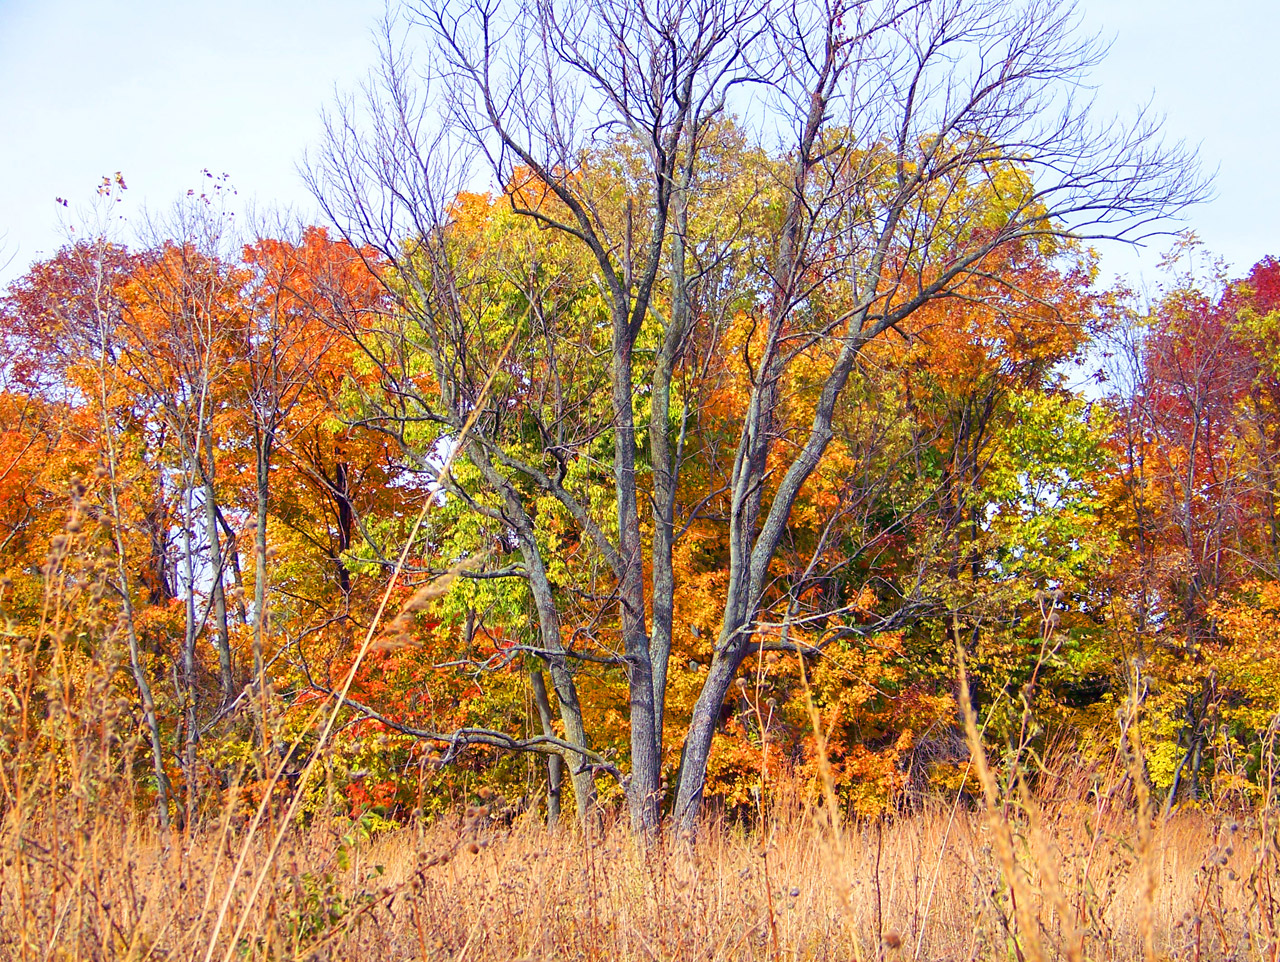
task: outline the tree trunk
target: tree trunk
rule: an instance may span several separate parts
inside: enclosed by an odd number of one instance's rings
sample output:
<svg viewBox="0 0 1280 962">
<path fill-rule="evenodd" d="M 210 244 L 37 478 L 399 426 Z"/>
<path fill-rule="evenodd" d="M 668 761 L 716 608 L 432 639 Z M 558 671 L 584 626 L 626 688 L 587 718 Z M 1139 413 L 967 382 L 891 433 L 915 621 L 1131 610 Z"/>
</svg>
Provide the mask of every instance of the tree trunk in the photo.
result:
<svg viewBox="0 0 1280 962">
<path fill-rule="evenodd" d="M 551 587 L 528 518 L 518 529 L 522 553 L 538 615 L 543 647 L 550 653 L 546 659 L 565 732 L 565 740 L 574 745 L 588 746 L 578 693 L 562 647 L 559 616 L 551 594 Z M 580 756 L 570 764 L 570 773 L 579 819 L 586 823 L 594 816 L 596 796 L 592 770 Z"/>
<path fill-rule="evenodd" d="M 198 631 L 195 595 L 196 590 L 194 560 L 192 504 L 195 469 L 189 464 L 184 481 L 183 518 L 183 576 L 185 581 L 184 614 L 184 635 L 182 647 L 182 668 L 184 720 L 184 754 L 187 773 L 187 808 L 194 813 L 196 782 L 194 777 L 199 737 L 198 724 L 199 694 L 197 673 L 196 646 Z"/>
<path fill-rule="evenodd" d="M 519 494 L 494 466 L 481 441 L 472 441 L 467 444 L 469 454 L 485 476 L 487 482 L 502 494 L 504 501 L 503 520 L 514 528 L 518 540 L 538 618 L 540 639 L 556 696 L 566 741 L 573 745 L 588 747 L 579 697 L 564 651 L 559 613 L 535 533 L 533 522 L 526 511 Z M 596 794 L 592 771 L 582 756 L 570 760 L 570 775 L 579 819 L 588 826 L 596 813 Z"/>
<path fill-rule="evenodd" d="M 344 602 L 349 606 L 351 588 L 350 573 L 345 565 L 344 554 L 351 548 L 355 521 L 355 514 L 350 498 L 348 464 L 336 459 L 334 467 L 334 479 L 331 489 L 336 502 L 337 512 L 338 543 L 335 562 L 335 574 Z"/>
<path fill-rule="evenodd" d="M 233 696 L 234 682 L 227 617 L 224 583 L 223 558 L 217 520 L 216 493 L 214 487 L 214 454 L 211 434 L 206 430 L 202 432 L 208 460 L 207 470 L 202 466 L 202 472 L 204 484 L 203 494 L 206 534 L 209 550 L 209 562 L 212 580 L 210 594 L 210 601 L 214 621 L 215 641 L 219 659 L 221 695 L 223 705 L 229 704 Z"/>
<path fill-rule="evenodd" d="M 272 444 L 272 431 L 263 431 L 256 446 L 256 522 L 254 546 L 255 571 L 254 597 L 253 656 L 254 684 L 258 691 L 261 703 L 265 709 L 264 647 L 269 621 L 267 602 L 267 528 L 269 501 L 270 463 Z M 266 730 L 264 718 L 264 742 Z"/>
<path fill-rule="evenodd" d="M 158 812 L 162 827 L 168 832 L 170 825 L 169 803 L 171 788 L 165 768 L 162 742 L 153 695 L 141 658 L 140 644 L 137 635 L 122 530 L 123 521 L 116 482 L 116 458 L 113 428 L 109 420 L 108 391 L 104 365 L 108 353 L 106 328 L 100 328 L 99 381 L 103 434 L 107 444 L 108 485 L 116 566 L 117 587 L 120 593 L 128 645 L 131 673 L 138 691 L 148 732 L 154 772 L 157 780 Z M 190 773 L 194 775 L 194 763 Z"/>
<path fill-rule="evenodd" d="M 674 227 L 671 244 L 671 314 L 661 349 L 656 357 L 652 385 L 649 429 L 653 480 L 652 593 L 652 624 L 649 646 L 652 675 L 655 747 L 660 767 L 663 750 L 667 675 L 672 643 L 675 583 L 673 564 L 675 505 L 679 482 L 681 447 L 679 440 L 673 449 L 670 436 L 670 412 L 673 375 L 692 324 L 692 312 L 685 266 L 685 233 L 687 229 L 687 198 L 685 189 L 675 191 L 672 204 Z"/>
<path fill-rule="evenodd" d="M 781 345 L 798 293 L 803 290 L 809 210 L 805 192 L 818 157 L 815 152 L 837 81 L 844 67 L 834 21 L 828 21 L 823 63 L 813 84 L 792 171 L 791 195 L 779 234 L 773 267 L 767 334 L 731 475 L 730 566 L 724 621 L 707 678 L 697 700 L 684 748 L 675 811 L 683 829 L 693 830 L 701 804 L 711 744 L 724 697 L 750 647 L 751 627 L 760 603 L 771 560 L 781 540 L 793 506 L 805 482 L 815 470 L 833 435 L 832 421 L 837 404 L 868 335 L 864 331 L 869 307 L 851 313 L 838 357 L 824 383 L 807 438 L 779 483 L 763 524 L 759 523 L 782 370 Z M 891 212 L 880 232 L 877 251 L 866 272 L 876 287 L 899 212 Z"/>
<path fill-rule="evenodd" d="M 560 754 L 553 753 L 547 755 L 548 776 L 547 799 L 547 827 L 554 827 L 560 819 L 564 760 Z M 555 736 L 552 718 L 551 709 L 543 673 L 540 668 L 534 667 L 529 672 L 531 684 L 543 734 L 547 736 Z"/>
<path fill-rule="evenodd" d="M 654 681 L 646 628 L 644 587 L 635 464 L 635 430 L 632 403 L 632 347 L 627 336 L 627 317 L 615 321 L 613 352 L 613 396 L 615 439 L 615 466 L 620 564 L 618 591 L 620 602 L 622 635 L 629 679 L 630 736 L 633 769 L 627 791 L 633 829 L 643 835 L 657 830 L 661 809 L 660 762 L 656 724 Z"/>
<path fill-rule="evenodd" d="M 247 626 L 249 623 L 246 606 L 243 600 L 244 583 L 240 560 L 240 552 L 237 544 L 236 533 L 227 521 L 224 513 L 221 508 L 217 506 L 216 511 L 219 526 L 225 537 L 227 547 L 225 553 L 232 576 L 233 585 L 240 590 L 241 599 L 234 605 L 234 614 L 241 626 Z"/>
</svg>

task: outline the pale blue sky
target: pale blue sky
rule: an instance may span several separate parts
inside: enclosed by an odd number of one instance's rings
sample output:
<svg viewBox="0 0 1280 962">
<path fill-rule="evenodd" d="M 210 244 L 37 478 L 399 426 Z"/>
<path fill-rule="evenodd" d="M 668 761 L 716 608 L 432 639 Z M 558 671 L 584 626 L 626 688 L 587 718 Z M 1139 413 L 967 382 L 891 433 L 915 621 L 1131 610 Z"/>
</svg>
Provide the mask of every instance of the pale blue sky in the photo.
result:
<svg viewBox="0 0 1280 962">
<path fill-rule="evenodd" d="M 162 208 L 199 181 L 202 168 L 229 173 L 242 198 L 312 207 L 294 169 L 304 149 L 318 139 L 320 110 L 330 99 L 335 84 L 350 87 L 373 60 L 371 31 L 384 0 L 133 0 L 0 0 L 0 264 L 1 282 L 19 274 L 32 259 L 56 249 L 63 237 L 56 197 L 88 202 L 101 176 L 121 170 L 130 186 L 128 208 Z M 1280 12 L 1264 0 L 1221 0 L 1211 7 L 1202 0 L 1081 0 L 1086 26 L 1114 39 L 1111 56 L 1096 75 L 1100 100 L 1108 109 L 1125 111 L 1149 99 L 1166 115 L 1169 134 L 1200 143 L 1204 166 L 1219 169 L 1215 200 L 1191 212 L 1189 226 L 1240 272 L 1266 253 L 1280 253 L 1280 182 L 1274 97 L 1280 89 Z M 1106 248 L 1103 263 L 1111 271 L 1151 270 L 1157 255 Z"/>
</svg>

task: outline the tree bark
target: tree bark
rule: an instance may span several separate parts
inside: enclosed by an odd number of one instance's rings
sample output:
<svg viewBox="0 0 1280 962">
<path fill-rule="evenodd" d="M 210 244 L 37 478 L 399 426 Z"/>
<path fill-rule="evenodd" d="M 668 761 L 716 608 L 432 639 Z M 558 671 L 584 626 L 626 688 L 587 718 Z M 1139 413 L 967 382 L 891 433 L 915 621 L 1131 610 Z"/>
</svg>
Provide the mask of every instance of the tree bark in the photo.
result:
<svg viewBox="0 0 1280 962">
<path fill-rule="evenodd" d="M 496 469 L 481 442 L 472 440 L 467 443 L 467 450 L 492 487 L 501 492 L 504 503 L 504 521 L 513 527 L 518 541 L 538 619 L 540 637 L 548 670 L 556 696 L 566 741 L 585 748 L 589 746 L 578 694 L 564 649 L 560 617 L 533 525 L 518 492 Z M 579 820 L 588 826 L 596 816 L 596 794 L 593 774 L 583 755 L 568 761 Z"/>
<path fill-rule="evenodd" d="M 255 568 L 254 591 L 253 658 L 254 685 L 258 692 L 260 703 L 265 710 L 265 682 L 264 647 L 269 625 L 267 549 L 267 531 L 269 504 L 270 464 L 274 435 L 271 430 L 260 431 L 256 446 L 256 525 L 254 535 L 254 552 Z M 264 744 L 267 731 L 264 717 L 263 724 Z"/>
<path fill-rule="evenodd" d="M 561 813 L 561 800 L 564 760 L 561 755 L 552 753 L 547 756 L 548 779 L 547 790 L 547 827 L 554 827 L 559 821 Z M 544 675 L 540 668 L 535 667 L 530 670 L 529 675 L 535 703 L 538 711 L 542 733 L 548 736 L 555 736 L 550 705 Z"/>
<path fill-rule="evenodd" d="M 646 628 L 643 569 L 635 465 L 635 430 L 632 406 L 632 341 L 626 336 L 626 320 L 616 322 L 613 349 L 613 393 L 615 440 L 615 466 L 621 569 L 618 580 L 622 634 L 629 681 L 630 735 L 632 770 L 627 792 L 633 829 L 648 835 L 657 829 L 661 807 L 660 762 L 656 724 L 654 679 Z"/>
<path fill-rule="evenodd" d="M 203 505 L 211 575 L 210 602 L 213 614 L 215 641 L 219 661 L 221 696 L 223 706 L 229 704 L 234 694 L 234 679 L 228 628 L 221 541 L 218 529 L 216 492 L 214 486 L 214 453 L 212 435 L 206 426 L 201 432 L 201 438 L 208 461 L 207 466 L 200 462 L 198 451 L 196 456 L 203 476 Z"/>
</svg>

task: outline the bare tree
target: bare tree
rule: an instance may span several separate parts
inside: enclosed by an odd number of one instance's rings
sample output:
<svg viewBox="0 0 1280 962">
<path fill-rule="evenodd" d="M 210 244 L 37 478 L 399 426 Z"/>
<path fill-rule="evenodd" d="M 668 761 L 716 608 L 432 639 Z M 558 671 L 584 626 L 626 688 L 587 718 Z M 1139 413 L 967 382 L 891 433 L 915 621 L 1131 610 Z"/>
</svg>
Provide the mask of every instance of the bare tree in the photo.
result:
<svg viewBox="0 0 1280 962">
<path fill-rule="evenodd" d="M 228 252 L 236 245 L 221 198 L 223 181 L 216 181 L 205 194 L 176 203 L 169 215 L 150 224 L 145 237 L 150 252 L 136 282 L 140 295 L 122 317 L 129 336 L 122 343 L 121 358 L 131 375 L 153 399 L 167 425 L 181 464 L 184 516 L 182 527 L 186 620 L 183 660 L 189 699 L 195 698 L 196 639 L 209 625 L 218 657 L 221 704 L 229 704 L 235 693 L 225 580 L 234 562 L 233 545 L 223 543 L 225 526 L 217 490 L 217 445 L 215 416 L 228 389 L 229 373 L 240 360 L 235 329 L 245 323 L 239 297 L 242 278 L 237 276 Z M 202 611 L 197 601 L 198 584 L 208 578 L 207 601 Z"/>
<path fill-rule="evenodd" d="M 608 368 L 617 534 L 610 538 L 560 478 L 477 437 L 473 456 L 499 464 L 562 502 L 613 574 L 630 695 L 631 769 L 628 794 L 634 826 L 651 831 L 661 813 L 661 737 L 676 580 L 672 564 L 683 435 L 671 422 L 672 379 L 717 313 L 704 307 L 698 288 L 738 246 L 741 223 L 775 224 L 736 283 L 763 336 L 750 355 L 751 392 L 728 478 L 730 556 L 722 629 L 685 739 L 674 813 L 686 827 L 696 820 L 720 708 L 743 661 L 758 646 L 757 619 L 773 582 L 770 569 L 798 498 L 833 438 L 833 416 L 865 347 L 968 279 L 985 274 L 992 253 L 1015 243 L 1138 239 L 1205 193 L 1192 156 L 1180 145 L 1164 146 L 1157 121 L 1141 112 L 1132 123 L 1100 120 L 1084 91 L 1104 48 L 1080 32 L 1073 4 L 1056 0 L 723 0 L 506 4 L 490 0 L 424 0 L 405 6 L 405 22 L 425 32 L 430 52 L 426 86 L 388 32 L 382 77 L 367 89 L 368 129 L 351 101 L 332 118 L 324 151 L 310 169 L 311 185 L 329 214 L 354 242 L 376 246 L 398 268 L 448 225 L 455 190 L 474 181 L 472 158 L 482 163 L 518 214 L 582 247 L 606 303 L 610 333 Z M 711 147 L 734 113 L 755 131 L 742 147 L 765 155 L 760 189 L 710 204 L 724 156 Z M 788 423 L 780 391 L 789 370 L 819 344 L 833 356 L 809 424 Z M 647 435 L 652 461 L 651 588 L 645 587 L 637 440 Z M 623 142 L 635 164 L 622 184 L 590 176 L 593 154 Z M 656 325 L 658 349 L 638 358 L 636 344 L 646 325 Z M 635 423 L 637 391 L 652 394 L 647 425 Z M 513 501 L 502 520 L 520 527 L 520 511 Z"/>
</svg>

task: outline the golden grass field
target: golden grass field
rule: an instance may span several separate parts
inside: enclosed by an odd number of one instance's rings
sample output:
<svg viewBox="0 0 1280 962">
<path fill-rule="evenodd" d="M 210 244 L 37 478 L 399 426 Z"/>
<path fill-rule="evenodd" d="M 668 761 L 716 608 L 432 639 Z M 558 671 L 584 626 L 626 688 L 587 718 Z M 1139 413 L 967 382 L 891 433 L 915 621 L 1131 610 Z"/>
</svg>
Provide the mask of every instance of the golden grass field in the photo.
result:
<svg viewBox="0 0 1280 962">
<path fill-rule="evenodd" d="M 243 849 L 244 827 L 230 823 L 167 838 L 118 811 L 73 800 L 7 826 L 0 877 L 0 956 L 8 960 L 145 959 L 592 960 L 1059 959 L 1276 959 L 1276 830 L 1265 818 L 1234 819 L 1191 810 L 1155 823 L 1146 844 L 1135 829 L 1133 800 L 1118 792 L 1088 801 L 1030 802 L 987 816 L 969 806 L 940 804 L 920 812 L 833 830 L 818 811 L 786 806 L 754 829 L 708 822 L 696 839 L 665 835 L 641 846 L 620 821 L 587 835 L 572 827 L 549 832 L 533 814 L 502 823 L 478 808 L 426 825 L 402 827 L 373 836 L 354 836 L 346 819 L 289 832 L 269 865 L 265 842 Z M 1008 830 L 1016 863 L 1012 887 L 994 835 Z M 260 894 L 246 911 L 248 895 L 260 880 Z"/>
</svg>

